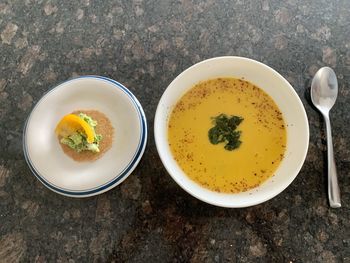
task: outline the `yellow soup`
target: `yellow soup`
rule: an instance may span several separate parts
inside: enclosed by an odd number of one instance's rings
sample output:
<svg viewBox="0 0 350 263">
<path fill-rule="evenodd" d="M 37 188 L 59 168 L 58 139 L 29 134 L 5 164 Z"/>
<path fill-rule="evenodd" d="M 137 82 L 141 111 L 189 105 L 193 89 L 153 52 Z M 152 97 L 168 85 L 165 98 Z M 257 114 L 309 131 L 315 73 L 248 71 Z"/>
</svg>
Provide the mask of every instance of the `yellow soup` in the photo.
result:
<svg viewBox="0 0 350 263">
<path fill-rule="evenodd" d="M 189 90 L 176 104 L 170 116 L 168 124 L 168 142 L 174 158 L 187 176 L 204 187 L 217 192 L 234 193 L 245 191 L 258 186 L 273 175 L 283 158 L 286 146 L 286 130 L 284 120 L 281 112 L 270 96 L 261 89 L 249 82 L 240 79 L 230 78 L 217 78 L 199 83 Z M 225 143 L 212 144 L 209 139 L 208 132 L 214 125 L 212 119 L 221 114 L 238 116 L 244 119 L 235 129 L 241 132 L 240 137 L 241 143 L 238 148 L 230 151 L 225 148 Z"/>
</svg>

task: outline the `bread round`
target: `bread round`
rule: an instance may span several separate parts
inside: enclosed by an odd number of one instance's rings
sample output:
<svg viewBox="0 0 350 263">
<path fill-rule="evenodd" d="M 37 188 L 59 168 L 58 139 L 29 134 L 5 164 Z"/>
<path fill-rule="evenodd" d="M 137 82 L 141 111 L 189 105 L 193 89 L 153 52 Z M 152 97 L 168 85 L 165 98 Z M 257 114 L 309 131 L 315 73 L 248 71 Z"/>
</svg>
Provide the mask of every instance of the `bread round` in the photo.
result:
<svg viewBox="0 0 350 263">
<path fill-rule="evenodd" d="M 96 134 L 102 134 L 102 139 L 99 144 L 100 152 L 92 152 L 87 150 L 79 152 L 76 152 L 75 150 L 64 144 L 60 143 L 61 146 L 66 155 L 67 155 L 74 160 L 80 162 L 89 162 L 94 161 L 98 159 L 106 152 L 112 147 L 113 139 L 114 129 L 109 119 L 102 113 L 98 111 L 94 110 L 78 110 L 71 113 L 74 114 L 79 115 L 79 113 L 83 113 L 89 116 L 94 120 L 97 121 L 97 125 L 95 129 Z"/>
</svg>

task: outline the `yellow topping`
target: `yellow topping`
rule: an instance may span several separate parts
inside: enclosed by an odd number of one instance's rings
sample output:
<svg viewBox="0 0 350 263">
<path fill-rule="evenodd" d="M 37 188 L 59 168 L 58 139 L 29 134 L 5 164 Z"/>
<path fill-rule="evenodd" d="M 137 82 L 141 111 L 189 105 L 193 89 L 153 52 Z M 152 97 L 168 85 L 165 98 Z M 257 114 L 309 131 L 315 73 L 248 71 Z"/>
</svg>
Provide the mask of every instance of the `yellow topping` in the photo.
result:
<svg viewBox="0 0 350 263">
<path fill-rule="evenodd" d="M 60 121 L 56 127 L 55 131 L 57 135 L 64 137 L 68 137 L 68 136 L 73 134 L 78 131 L 83 132 L 86 134 L 88 143 L 93 143 L 94 141 L 94 129 L 86 122 L 78 116 L 74 114 L 68 114 L 63 117 Z"/>
</svg>

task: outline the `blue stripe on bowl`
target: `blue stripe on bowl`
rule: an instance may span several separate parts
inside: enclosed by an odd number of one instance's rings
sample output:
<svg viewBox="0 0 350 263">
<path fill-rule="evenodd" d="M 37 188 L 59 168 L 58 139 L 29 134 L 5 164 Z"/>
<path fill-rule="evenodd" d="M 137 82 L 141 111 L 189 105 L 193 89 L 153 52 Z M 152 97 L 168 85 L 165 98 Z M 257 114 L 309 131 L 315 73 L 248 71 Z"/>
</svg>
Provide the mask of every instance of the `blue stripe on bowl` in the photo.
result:
<svg viewBox="0 0 350 263">
<path fill-rule="evenodd" d="M 53 191 L 67 195 L 80 197 L 97 194 L 115 185 L 133 171 L 140 160 L 146 145 L 147 139 L 147 124 L 145 115 L 141 105 L 134 95 L 124 86 L 118 82 L 114 80 L 105 77 L 99 76 L 82 76 L 61 83 L 53 88 L 42 97 L 42 99 L 54 90 L 64 83 L 65 83 L 79 79 L 87 78 L 100 79 L 109 82 L 113 83 L 116 87 L 122 90 L 130 99 L 134 105 L 137 110 L 141 128 L 140 140 L 136 151 L 132 159 L 122 172 L 121 172 L 115 177 L 110 181 L 104 184 L 91 189 L 86 190 L 82 191 L 77 191 L 65 189 L 57 186 L 47 181 L 35 168 L 32 162 L 28 153 L 25 135 L 26 134 L 27 124 L 30 118 L 30 114 L 27 120 L 24 127 L 23 140 L 23 149 L 25 158 L 28 165 L 30 169 L 40 182 Z"/>
</svg>

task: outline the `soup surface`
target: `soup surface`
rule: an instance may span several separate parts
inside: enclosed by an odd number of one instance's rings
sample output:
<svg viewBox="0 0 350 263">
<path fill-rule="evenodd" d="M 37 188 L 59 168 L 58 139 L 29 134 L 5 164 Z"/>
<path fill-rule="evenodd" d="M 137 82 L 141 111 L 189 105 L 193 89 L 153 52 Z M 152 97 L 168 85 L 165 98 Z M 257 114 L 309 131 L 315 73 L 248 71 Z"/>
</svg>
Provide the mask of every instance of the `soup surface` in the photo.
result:
<svg viewBox="0 0 350 263">
<path fill-rule="evenodd" d="M 286 146 L 286 129 L 282 113 L 269 95 L 252 83 L 240 79 L 230 78 L 217 78 L 198 83 L 186 93 L 177 103 L 173 109 L 168 122 L 168 139 L 170 148 L 174 158 L 187 176 L 204 187 L 216 192 L 235 193 L 246 191 L 259 185 L 273 175 L 283 158 Z M 209 138 L 209 130 L 215 126 L 215 118 L 221 114 L 239 117 L 243 119 L 236 129 L 240 134 L 239 139 L 241 143 L 236 149 L 230 150 L 226 149 L 225 143 L 212 144 Z"/>
</svg>

